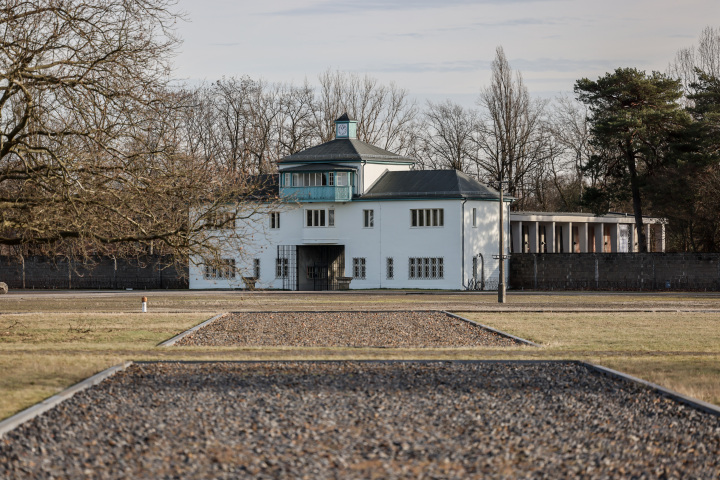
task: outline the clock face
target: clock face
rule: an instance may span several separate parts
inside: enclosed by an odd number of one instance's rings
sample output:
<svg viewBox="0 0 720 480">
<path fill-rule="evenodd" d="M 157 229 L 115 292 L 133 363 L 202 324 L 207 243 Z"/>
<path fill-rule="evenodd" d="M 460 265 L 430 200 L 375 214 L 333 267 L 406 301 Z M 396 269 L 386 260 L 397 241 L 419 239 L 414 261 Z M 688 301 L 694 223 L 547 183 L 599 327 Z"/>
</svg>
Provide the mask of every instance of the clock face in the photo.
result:
<svg viewBox="0 0 720 480">
<path fill-rule="evenodd" d="M 340 137 L 346 137 L 348 134 L 348 125 L 343 123 L 337 125 L 337 136 Z"/>
</svg>

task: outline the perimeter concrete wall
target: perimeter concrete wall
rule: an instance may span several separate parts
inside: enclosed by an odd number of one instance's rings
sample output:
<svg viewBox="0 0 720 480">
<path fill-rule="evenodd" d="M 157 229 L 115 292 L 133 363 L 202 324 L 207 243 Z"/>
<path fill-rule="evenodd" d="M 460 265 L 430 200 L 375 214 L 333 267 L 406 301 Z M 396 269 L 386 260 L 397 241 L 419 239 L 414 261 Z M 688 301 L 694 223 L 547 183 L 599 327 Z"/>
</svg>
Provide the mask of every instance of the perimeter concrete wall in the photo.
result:
<svg viewBox="0 0 720 480">
<path fill-rule="evenodd" d="M 570 254 L 513 254 L 510 259 L 509 284 L 512 289 L 555 290 L 695 290 L 720 291 L 720 253 L 630 253 Z"/>
<path fill-rule="evenodd" d="M 188 287 L 187 268 L 179 271 L 173 267 L 164 268 L 170 262 L 168 258 L 160 256 L 150 256 L 138 259 L 114 259 L 110 257 L 97 257 L 84 261 L 69 260 L 64 257 L 54 257 L 34 256 L 22 259 L 17 257 L 0 256 L 0 281 L 7 283 L 10 289 L 124 289 L 128 288 L 139 289 L 179 289 Z"/>
</svg>

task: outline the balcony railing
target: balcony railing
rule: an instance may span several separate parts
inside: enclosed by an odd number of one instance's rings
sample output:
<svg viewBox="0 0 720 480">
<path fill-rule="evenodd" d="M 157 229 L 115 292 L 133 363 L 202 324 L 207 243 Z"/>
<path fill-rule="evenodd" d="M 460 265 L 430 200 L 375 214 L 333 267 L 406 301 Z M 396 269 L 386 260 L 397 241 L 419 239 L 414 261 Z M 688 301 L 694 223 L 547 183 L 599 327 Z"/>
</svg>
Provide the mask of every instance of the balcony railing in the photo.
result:
<svg viewBox="0 0 720 480">
<path fill-rule="evenodd" d="M 344 202 L 352 200 L 352 190 L 350 186 L 310 186 L 306 187 L 280 187 L 280 196 L 285 200 L 304 202 Z"/>
</svg>

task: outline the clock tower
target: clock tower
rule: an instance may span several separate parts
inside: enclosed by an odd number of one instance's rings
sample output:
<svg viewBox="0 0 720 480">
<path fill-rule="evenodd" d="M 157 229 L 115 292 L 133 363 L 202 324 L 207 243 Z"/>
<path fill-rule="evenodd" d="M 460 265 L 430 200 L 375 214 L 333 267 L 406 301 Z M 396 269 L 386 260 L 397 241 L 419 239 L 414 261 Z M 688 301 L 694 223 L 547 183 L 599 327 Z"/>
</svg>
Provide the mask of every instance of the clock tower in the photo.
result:
<svg viewBox="0 0 720 480">
<path fill-rule="evenodd" d="M 357 139 L 357 121 L 349 118 L 350 117 L 345 113 L 335 121 L 336 133 L 336 139 Z"/>
</svg>

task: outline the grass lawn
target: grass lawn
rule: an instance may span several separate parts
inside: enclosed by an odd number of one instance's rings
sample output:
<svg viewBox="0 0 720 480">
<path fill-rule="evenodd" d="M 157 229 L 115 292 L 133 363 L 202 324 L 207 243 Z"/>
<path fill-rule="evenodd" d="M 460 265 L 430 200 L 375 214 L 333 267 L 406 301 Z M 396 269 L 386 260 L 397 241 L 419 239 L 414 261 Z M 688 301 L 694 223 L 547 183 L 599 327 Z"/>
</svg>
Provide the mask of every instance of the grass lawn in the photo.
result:
<svg viewBox="0 0 720 480">
<path fill-rule="evenodd" d="M 241 292 L 175 292 L 72 292 L 40 293 L 26 292 L 0 296 L 0 419 L 7 417 L 99 371 L 127 360 L 232 360 L 357 359 L 576 359 L 601 364 L 642 378 L 705 401 L 720 404 L 720 314 L 706 311 L 720 308 L 720 295 L 693 294 L 542 295 L 510 292 L 508 305 L 498 307 L 496 294 L 469 294 L 380 292 L 317 294 L 272 293 L 247 295 Z M 306 348 L 157 347 L 157 344 L 221 312 L 249 310 L 393 310 L 398 309 L 444 309 L 544 345 L 540 347 L 416 349 Z M 528 310 L 604 308 L 605 312 L 532 312 Z M 621 309 L 677 309 L 681 312 L 622 312 Z M 149 296 L 149 314 L 140 314 L 140 296 Z"/>
</svg>

